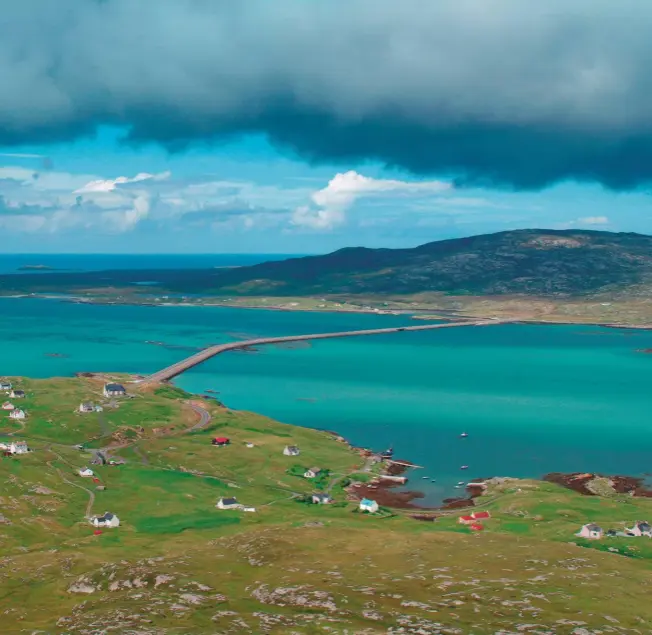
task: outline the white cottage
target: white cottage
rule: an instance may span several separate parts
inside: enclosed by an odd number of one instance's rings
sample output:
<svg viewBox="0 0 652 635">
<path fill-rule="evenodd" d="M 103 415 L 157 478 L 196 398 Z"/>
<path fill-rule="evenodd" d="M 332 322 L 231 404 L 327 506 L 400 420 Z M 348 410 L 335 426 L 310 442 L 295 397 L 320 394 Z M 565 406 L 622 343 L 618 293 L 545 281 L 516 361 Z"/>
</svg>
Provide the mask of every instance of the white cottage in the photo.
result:
<svg viewBox="0 0 652 635">
<path fill-rule="evenodd" d="M 310 468 L 304 472 L 304 477 L 307 478 L 312 479 L 316 478 L 320 475 L 322 471 L 321 468 L 315 467 L 311 467 L 313 468 Z"/>
<path fill-rule="evenodd" d="M 365 498 L 360 501 L 359 510 L 370 513 L 375 513 L 379 511 L 379 506 L 376 501 L 369 499 Z"/>
<path fill-rule="evenodd" d="M 236 509 L 242 507 L 234 496 L 229 498 L 220 498 L 216 506 L 217 508 L 222 509 Z"/>
<path fill-rule="evenodd" d="M 26 442 L 22 441 L 17 442 L 13 442 L 9 445 L 8 449 L 11 454 L 17 455 L 29 453 L 29 449 Z"/>
<path fill-rule="evenodd" d="M 2 404 L 2 409 L 6 411 L 10 411 L 15 409 L 15 406 L 11 403 L 7 401 Z"/>
<path fill-rule="evenodd" d="M 637 521 L 634 526 L 634 527 L 626 529 L 627 534 L 631 536 L 638 537 L 644 536 L 647 537 L 652 537 L 652 526 L 645 521 Z"/>
<path fill-rule="evenodd" d="M 109 383 L 104 385 L 103 393 L 105 397 L 126 396 L 126 389 L 121 384 L 113 383 Z"/>
<path fill-rule="evenodd" d="M 114 528 L 119 526 L 120 522 L 119 518 L 115 515 L 109 512 L 105 512 L 105 514 L 101 516 L 97 516 L 92 519 L 91 522 L 95 527 L 107 527 Z"/>
<path fill-rule="evenodd" d="M 93 412 L 95 409 L 93 403 L 89 402 L 84 402 L 80 404 L 79 409 L 78 409 L 80 413 L 86 413 Z"/>
<path fill-rule="evenodd" d="M 0 391 L 3 391 L 8 392 L 12 390 L 12 386 L 11 382 L 4 381 L 0 381 Z"/>
<path fill-rule="evenodd" d="M 576 535 L 579 537 L 590 539 L 601 539 L 604 534 L 603 529 L 595 523 L 590 523 L 584 525 L 581 529 Z"/>
<path fill-rule="evenodd" d="M 92 477 L 94 476 L 94 472 L 90 469 L 86 467 L 79 469 L 78 472 L 79 476 L 84 477 Z"/>
<path fill-rule="evenodd" d="M 313 504 L 326 504 L 331 503 L 332 499 L 328 494 L 324 493 L 313 493 L 311 499 Z"/>
<path fill-rule="evenodd" d="M 19 390 L 13 389 L 12 390 L 10 394 L 10 397 L 16 399 L 25 398 L 26 394 L 23 390 Z"/>
<path fill-rule="evenodd" d="M 298 456 L 300 453 L 300 449 L 296 446 L 285 446 L 283 453 L 284 455 L 289 456 Z"/>
<path fill-rule="evenodd" d="M 13 419 L 25 419 L 26 415 L 26 414 L 23 410 L 19 409 L 13 409 L 12 411 L 11 409 L 9 416 Z"/>
</svg>

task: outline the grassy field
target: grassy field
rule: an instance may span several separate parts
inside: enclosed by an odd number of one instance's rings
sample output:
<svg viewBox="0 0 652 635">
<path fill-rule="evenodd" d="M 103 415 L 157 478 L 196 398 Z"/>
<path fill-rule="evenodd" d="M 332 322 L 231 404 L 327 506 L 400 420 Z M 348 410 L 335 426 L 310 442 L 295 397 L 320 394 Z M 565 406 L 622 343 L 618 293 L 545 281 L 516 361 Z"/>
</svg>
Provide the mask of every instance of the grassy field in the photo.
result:
<svg viewBox="0 0 652 635">
<path fill-rule="evenodd" d="M 492 486 L 476 503 L 492 513 L 479 534 L 457 523 L 459 513 L 438 513 L 435 522 L 419 522 L 400 510 L 382 517 L 358 513 L 340 486 L 346 479 L 369 480 L 362 457 L 327 433 L 288 426 L 252 413 L 233 411 L 170 387 L 147 389 L 125 382 L 132 397 L 111 401 L 101 397 L 102 378 L 35 380 L 13 378 L 14 384 L 28 392 L 21 405 L 29 414 L 22 427 L 3 420 L 5 440 L 26 439 L 34 452 L 1 459 L 0 586 L 1 633 L 371 633 L 649 633 L 652 611 L 647 603 L 647 582 L 652 571 L 652 539 L 619 538 L 585 541 L 573 535 L 588 521 L 619 530 L 639 520 L 652 519 L 652 500 L 618 496 L 583 496 L 550 483 L 514 480 Z M 77 449 L 76 444 L 88 444 L 126 462 L 121 465 L 91 465 L 97 480 L 80 478 L 76 470 L 91 463 L 92 451 Z M 117 513 L 122 525 L 95 534 L 85 515 Z M 333 505 L 312 505 L 301 502 L 306 495 L 332 485 Z M 217 500 L 231 496 L 256 512 L 215 509 Z M 211 419 L 206 429 L 192 430 L 199 419 L 190 402 L 209 411 Z M 317 483 L 301 476 L 301 470 L 316 465 L 329 473 Z M 77 414 L 78 403 L 88 400 L 104 405 L 101 413 Z M 286 444 L 301 448 L 298 458 L 283 455 Z M 210 444 L 215 435 L 231 439 L 225 448 Z"/>
</svg>

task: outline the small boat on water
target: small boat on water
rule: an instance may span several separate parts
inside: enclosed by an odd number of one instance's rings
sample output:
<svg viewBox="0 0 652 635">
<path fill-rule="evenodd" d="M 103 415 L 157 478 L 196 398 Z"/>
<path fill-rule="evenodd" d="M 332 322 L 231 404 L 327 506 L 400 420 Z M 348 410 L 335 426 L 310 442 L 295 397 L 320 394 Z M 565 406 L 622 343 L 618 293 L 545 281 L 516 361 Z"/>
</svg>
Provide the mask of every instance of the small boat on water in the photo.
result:
<svg viewBox="0 0 652 635">
<path fill-rule="evenodd" d="M 457 487 L 460 487 L 465 485 L 465 482 L 461 481 L 457 483 Z"/>
<path fill-rule="evenodd" d="M 436 483 L 436 480 L 435 479 L 431 479 L 431 483 Z"/>
<path fill-rule="evenodd" d="M 459 468 L 462 470 L 464 470 L 468 469 L 469 466 L 467 465 L 463 465 Z"/>
<path fill-rule="evenodd" d="M 469 436 L 468 433 L 464 432 L 460 434 L 460 436 L 461 438 L 465 438 Z"/>
<path fill-rule="evenodd" d="M 430 477 L 426 476 L 421 477 L 426 480 L 429 479 L 429 478 Z"/>
<path fill-rule="evenodd" d="M 458 485 L 453 486 L 456 488 L 454 489 L 458 489 L 462 487 L 462 486 L 458 484 Z"/>
</svg>

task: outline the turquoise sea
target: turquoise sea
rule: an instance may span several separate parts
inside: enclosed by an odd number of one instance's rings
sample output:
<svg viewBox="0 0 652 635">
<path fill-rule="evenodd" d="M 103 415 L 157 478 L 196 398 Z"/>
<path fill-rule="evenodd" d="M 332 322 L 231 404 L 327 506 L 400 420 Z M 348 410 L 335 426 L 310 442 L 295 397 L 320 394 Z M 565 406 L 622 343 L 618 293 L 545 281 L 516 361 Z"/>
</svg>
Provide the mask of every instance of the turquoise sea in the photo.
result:
<svg viewBox="0 0 652 635">
<path fill-rule="evenodd" d="M 338 431 L 353 443 L 381 450 L 393 444 L 396 454 L 425 467 L 412 473 L 412 486 L 427 491 L 429 503 L 460 492 L 453 487 L 456 481 L 491 475 L 538 476 L 550 471 L 602 471 L 608 473 L 643 474 L 652 470 L 652 357 L 635 350 L 652 347 L 652 332 L 573 326 L 501 325 L 321 341 L 300 346 L 264 347 L 257 353 L 232 352 L 217 357 L 177 379 L 179 386 L 191 391 L 219 390 L 219 398 L 231 407 L 256 411 L 289 423 Z M 189 307 L 96 306 L 37 299 L 0 299 L 0 374 L 42 377 L 85 371 L 118 371 L 147 373 L 181 359 L 198 347 L 235 339 L 287 334 L 346 330 L 415 323 L 406 316 L 276 312 L 259 310 Z M 48 353 L 65 354 L 64 358 L 48 357 Z M 461 432 L 469 432 L 467 440 L 458 438 Z"/>
</svg>

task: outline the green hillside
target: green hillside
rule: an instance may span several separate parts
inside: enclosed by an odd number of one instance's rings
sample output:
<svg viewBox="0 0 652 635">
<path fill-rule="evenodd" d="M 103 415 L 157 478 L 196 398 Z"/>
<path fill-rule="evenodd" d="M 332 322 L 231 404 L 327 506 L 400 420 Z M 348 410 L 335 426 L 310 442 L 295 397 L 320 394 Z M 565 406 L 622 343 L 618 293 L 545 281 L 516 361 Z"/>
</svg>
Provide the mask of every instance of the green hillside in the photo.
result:
<svg viewBox="0 0 652 635">
<path fill-rule="evenodd" d="M 26 440 L 33 452 L 0 459 L 1 494 L 0 539 L 3 547 L 0 592 L 3 633 L 278 633 L 445 633 L 548 632 L 571 633 L 644 632 L 652 616 L 646 593 L 652 562 L 652 541 L 647 538 L 611 538 L 590 542 L 573 536 L 588 521 L 619 530 L 652 516 L 652 500 L 605 492 L 605 496 L 585 496 L 546 482 L 508 480 L 492 484 L 476 505 L 492 514 L 481 534 L 457 523 L 459 512 L 437 512 L 435 522 L 417 522 L 409 510 L 385 510 L 379 515 L 362 514 L 343 488 L 349 479 L 368 480 L 376 472 L 361 456 L 331 434 L 285 425 L 251 413 L 237 412 L 170 387 L 144 388 L 122 376 L 43 380 L 12 379 L 27 395 L 19 404 L 28 414 L 23 422 L 0 415 L 2 442 Z M 100 390 L 107 379 L 125 382 L 130 398 L 104 398 Z M 94 530 L 87 518 L 109 511 L 120 518 L 120 527 Z M 316 489 L 332 493 L 333 505 L 313 505 L 302 501 Z M 320 484 L 301 477 L 301 468 L 316 465 L 329 472 Z M 256 512 L 216 509 L 217 500 L 232 497 Z M 120 465 L 93 465 L 93 448 L 100 449 Z M 82 400 L 103 406 L 101 412 L 78 413 Z M 298 445 L 302 454 L 292 458 L 282 453 L 286 445 Z M 83 466 L 91 466 L 97 481 L 77 475 Z M 210 443 L 215 436 L 230 438 L 230 444 L 219 448 Z M 206 426 L 198 428 L 202 409 L 210 414 Z"/>
</svg>

